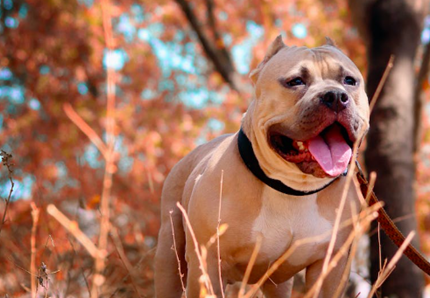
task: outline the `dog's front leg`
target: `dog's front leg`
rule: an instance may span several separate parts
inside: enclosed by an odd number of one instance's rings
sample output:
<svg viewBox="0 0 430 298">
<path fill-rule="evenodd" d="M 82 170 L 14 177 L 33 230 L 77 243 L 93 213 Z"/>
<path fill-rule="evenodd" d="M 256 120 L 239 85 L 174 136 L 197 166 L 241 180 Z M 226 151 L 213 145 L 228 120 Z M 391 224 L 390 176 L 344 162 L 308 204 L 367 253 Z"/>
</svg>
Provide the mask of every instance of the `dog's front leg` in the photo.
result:
<svg viewBox="0 0 430 298">
<path fill-rule="evenodd" d="M 155 258 L 155 296 L 158 298 L 181 298 L 183 291 L 181 283 L 181 277 L 178 270 L 178 264 L 173 246 L 173 235 L 169 217 L 164 216 L 160 230 Z M 181 268 L 181 274 L 186 276 L 185 247 L 185 235 L 182 223 L 181 213 L 177 212 L 172 215 L 173 226 L 175 227 L 176 251 L 180 260 Z"/>
<path fill-rule="evenodd" d="M 344 256 L 331 271 L 328 276 L 324 279 L 323 284 L 319 293 L 318 298 L 333 298 L 335 294 L 339 287 L 342 287 L 341 295 L 337 297 L 342 297 L 345 289 L 346 283 L 341 285 L 341 281 L 347 262 L 348 256 Z M 324 259 L 322 259 L 309 266 L 306 270 L 306 287 L 307 291 L 311 290 L 315 284 L 322 273 L 322 269 L 324 261 Z M 348 270 L 349 273 L 349 267 Z"/>
<path fill-rule="evenodd" d="M 187 290 L 187 297 L 190 298 L 199 297 L 200 290 L 202 286 L 206 287 L 209 283 L 204 283 L 204 279 L 202 285 L 200 283 L 200 279 L 202 275 L 201 266 L 197 257 L 193 249 L 187 257 L 188 267 Z M 219 269 L 218 260 L 215 252 L 209 250 L 206 260 L 202 261 L 206 263 L 207 272 L 209 276 L 210 281 L 210 287 L 212 287 L 215 296 L 221 298 L 222 296 L 221 288 L 221 284 L 224 291 L 226 287 L 226 283 L 224 279 L 220 283 L 219 276 Z"/>
</svg>

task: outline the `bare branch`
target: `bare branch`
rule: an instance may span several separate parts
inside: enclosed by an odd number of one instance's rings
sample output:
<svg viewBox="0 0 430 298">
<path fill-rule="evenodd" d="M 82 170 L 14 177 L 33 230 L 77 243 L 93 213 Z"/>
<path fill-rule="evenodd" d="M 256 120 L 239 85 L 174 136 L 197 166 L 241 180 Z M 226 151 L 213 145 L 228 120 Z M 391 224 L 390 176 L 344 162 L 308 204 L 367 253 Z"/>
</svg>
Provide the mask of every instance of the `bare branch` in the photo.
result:
<svg viewBox="0 0 430 298">
<path fill-rule="evenodd" d="M 171 210 L 170 212 L 169 210 L 170 222 L 172 231 L 173 245 L 173 249 L 175 253 L 176 258 L 178 265 L 178 271 L 182 289 L 183 291 L 183 295 L 187 298 L 185 285 L 184 280 L 184 274 L 182 273 L 181 266 L 181 262 L 178 253 L 176 243 L 175 231 L 172 216 L 173 210 Z"/>
<path fill-rule="evenodd" d="M 37 227 L 39 219 L 39 207 L 38 209 L 34 202 L 31 202 L 31 206 L 32 210 L 31 214 L 33 223 L 31 231 L 31 257 L 30 272 L 36 272 L 36 235 Z M 36 298 L 37 294 L 37 287 L 36 278 L 32 276 L 31 279 L 31 296 L 32 298 Z"/>
<path fill-rule="evenodd" d="M 72 234 L 86 249 L 93 258 L 96 258 L 100 253 L 102 256 L 106 256 L 103 252 L 99 251 L 92 241 L 79 229 L 78 223 L 69 219 L 60 211 L 52 204 L 47 205 L 47 212 L 52 216 L 62 225 L 66 228 L 68 232 Z"/>
<path fill-rule="evenodd" d="M 4 225 L 6 218 L 7 211 L 11 200 L 11 196 L 13 192 L 14 187 L 14 183 L 12 177 L 13 171 L 13 167 L 12 169 L 13 164 L 11 162 L 12 154 L 8 154 L 8 153 L 2 150 L 0 152 L 0 156 L 2 157 L 2 161 L 3 165 L 7 167 L 8 171 L 8 177 L 11 183 L 11 187 L 9 192 L 8 197 L 5 201 L 5 209 L 3 213 L 2 219 L 0 223 L 0 234 Z"/>
<path fill-rule="evenodd" d="M 220 243 L 220 239 L 221 231 L 220 233 L 221 216 L 222 200 L 223 188 L 223 184 L 224 170 L 221 171 L 220 186 L 219 203 L 218 214 L 217 233 L 216 231 L 217 239 L 217 253 L 218 265 L 219 283 L 220 281 L 221 294 L 222 298 L 225 298 L 225 296 L 222 277 L 222 269 L 221 258 Z"/>
<path fill-rule="evenodd" d="M 415 234 L 415 232 L 413 231 L 409 233 L 409 234 L 406 238 L 402 245 L 401 245 L 396 253 L 388 264 L 381 272 L 378 278 L 372 288 L 367 298 L 371 298 L 375 292 L 382 284 L 392 272 L 394 270 L 395 266 L 395 265 L 399 260 L 402 255 L 407 248 Z"/>
<path fill-rule="evenodd" d="M 377 100 L 378 100 L 380 94 L 382 90 L 394 64 L 395 55 L 391 55 L 388 62 L 383 74 L 378 84 L 375 92 L 372 97 L 370 101 L 369 106 L 370 113 L 372 112 Z"/>
<path fill-rule="evenodd" d="M 102 154 L 104 156 L 108 155 L 107 154 L 107 149 L 105 144 L 95 131 L 85 122 L 73 108 L 68 102 L 63 105 L 63 109 L 68 117 L 90 140 L 98 149 Z"/>
<path fill-rule="evenodd" d="M 115 245 L 115 247 L 119 256 L 123 264 L 131 278 L 131 282 L 134 289 L 136 293 L 139 297 L 143 297 L 142 296 L 139 291 L 135 281 L 136 279 L 135 273 L 133 271 L 133 267 L 127 258 L 126 253 L 125 255 L 124 249 L 118 234 L 117 230 L 113 227 L 111 230 L 111 236 Z"/>
<path fill-rule="evenodd" d="M 346 203 L 346 199 L 355 171 L 355 160 L 357 155 L 359 144 L 359 139 L 360 141 L 366 132 L 362 130 L 360 133 L 360 138 L 354 143 L 352 156 L 353 156 L 348 172 L 342 192 L 341 199 L 339 205 L 337 209 L 337 213 L 332 232 L 331 238 L 323 264 L 321 277 L 328 274 L 328 269 L 332 255 L 334 251 L 336 240 L 341 222 L 342 213 L 344 212 L 344 208 Z M 318 297 L 321 288 L 323 284 L 323 279 L 319 278 L 315 285 L 315 291 L 314 298 Z"/>
<path fill-rule="evenodd" d="M 107 115 L 106 119 L 107 149 L 107 153 L 105 157 L 105 171 L 103 181 L 103 186 L 100 204 L 101 219 L 100 220 L 100 232 L 98 244 L 98 251 L 107 252 L 108 236 L 110 228 L 110 203 L 113 180 L 113 174 L 115 170 L 114 143 L 115 145 L 115 102 L 116 74 L 113 68 L 107 67 Z M 105 36 L 105 42 L 109 51 L 112 51 L 115 44 L 113 36 L 111 14 L 111 4 L 109 0 L 102 0 L 101 4 L 103 23 L 103 28 Z M 101 286 L 105 282 L 105 278 L 103 274 L 105 267 L 106 255 L 102 255 L 98 254 L 95 259 L 93 281 L 91 292 L 91 298 L 99 297 L 99 291 Z"/>
<path fill-rule="evenodd" d="M 219 32 L 216 22 L 216 20 L 214 12 L 214 0 L 206 0 L 207 13 L 208 21 L 209 26 L 212 32 L 213 36 L 215 40 L 215 46 L 216 48 L 225 60 L 231 65 L 233 65 L 229 51 L 226 48 L 223 40 Z"/>
<path fill-rule="evenodd" d="M 200 269 L 202 273 L 202 277 L 204 277 L 200 280 L 203 281 L 210 296 L 212 296 L 214 292 L 211 280 L 210 281 L 209 275 L 207 269 L 207 265 L 205 255 L 206 250 L 204 246 L 199 247 L 199 243 L 198 242 L 186 211 L 178 201 L 176 205 L 180 210 L 182 213 L 186 225 L 189 230 L 192 239 L 194 244 L 194 249 L 198 260 L 200 265 Z"/>
<path fill-rule="evenodd" d="M 182 10 L 185 16 L 190 24 L 192 28 L 196 33 L 201 44 L 205 52 L 208 57 L 214 64 L 215 68 L 222 77 L 224 81 L 228 83 L 233 90 L 239 92 L 239 88 L 235 82 L 235 78 L 236 72 L 233 64 L 227 53 L 227 55 L 223 54 L 223 50 L 218 49 L 216 43 L 211 42 L 206 34 L 204 33 L 202 25 L 192 10 L 187 0 L 175 0 Z"/>
</svg>

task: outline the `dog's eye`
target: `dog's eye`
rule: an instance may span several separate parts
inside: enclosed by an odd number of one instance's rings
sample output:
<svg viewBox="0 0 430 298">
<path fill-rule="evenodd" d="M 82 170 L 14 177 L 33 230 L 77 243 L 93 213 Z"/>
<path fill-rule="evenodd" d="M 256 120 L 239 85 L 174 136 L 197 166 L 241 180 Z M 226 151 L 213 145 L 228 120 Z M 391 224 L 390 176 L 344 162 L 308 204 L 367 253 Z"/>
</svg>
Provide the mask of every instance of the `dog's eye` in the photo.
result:
<svg viewBox="0 0 430 298">
<path fill-rule="evenodd" d="M 357 81 L 352 77 L 351 76 L 347 76 L 344 78 L 344 82 L 342 82 L 346 85 L 356 86 L 357 85 Z"/>
<path fill-rule="evenodd" d="M 295 78 L 291 80 L 286 82 L 286 85 L 290 87 L 298 86 L 301 85 L 305 85 L 305 83 L 302 78 L 298 77 Z"/>
</svg>

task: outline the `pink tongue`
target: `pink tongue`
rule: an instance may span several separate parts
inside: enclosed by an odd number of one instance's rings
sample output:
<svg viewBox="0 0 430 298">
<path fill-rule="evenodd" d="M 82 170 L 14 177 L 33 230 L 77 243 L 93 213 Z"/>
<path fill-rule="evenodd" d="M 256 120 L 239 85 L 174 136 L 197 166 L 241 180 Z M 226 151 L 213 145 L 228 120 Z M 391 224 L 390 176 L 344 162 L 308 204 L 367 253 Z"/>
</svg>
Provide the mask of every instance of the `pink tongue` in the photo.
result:
<svg viewBox="0 0 430 298">
<path fill-rule="evenodd" d="M 352 153 L 351 149 L 342 136 L 340 132 L 340 128 L 338 126 L 334 126 L 322 137 L 319 135 L 309 140 L 308 147 L 310 152 L 324 171 L 331 176 L 338 176 L 344 172 L 350 160 Z"/>
</svg>

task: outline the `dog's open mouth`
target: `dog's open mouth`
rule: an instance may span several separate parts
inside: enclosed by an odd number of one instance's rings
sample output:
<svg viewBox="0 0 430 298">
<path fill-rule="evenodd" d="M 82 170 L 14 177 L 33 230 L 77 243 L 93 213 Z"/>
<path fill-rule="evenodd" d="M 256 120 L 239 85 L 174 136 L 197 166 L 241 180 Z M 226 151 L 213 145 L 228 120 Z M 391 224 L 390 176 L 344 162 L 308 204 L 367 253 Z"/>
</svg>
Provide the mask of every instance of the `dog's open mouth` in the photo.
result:
<svg viewBox="0 0 430 298">
<path fill-rule="evenodd" d="M 338 123 L 334 123 L 326 128 L 316 136 L 306 140 L 294 140 L 277 132 L 269 132 L 269 141 L 272 148 L 284 159 L 289 162 L 296 163 L 302 171 L 312 174 L 319 177 L 328 176 L 335 177 L 343 173 L 347 167 L 352 155 L 352 147 L 353 143 L 349 138 L 346 129 Z M 315 169 L 316 166 L 320 169 Z"/>
</svg>

